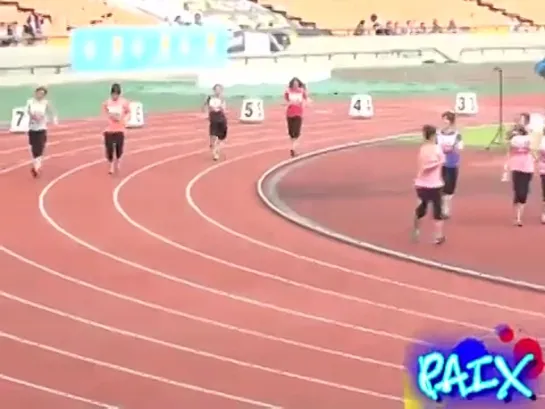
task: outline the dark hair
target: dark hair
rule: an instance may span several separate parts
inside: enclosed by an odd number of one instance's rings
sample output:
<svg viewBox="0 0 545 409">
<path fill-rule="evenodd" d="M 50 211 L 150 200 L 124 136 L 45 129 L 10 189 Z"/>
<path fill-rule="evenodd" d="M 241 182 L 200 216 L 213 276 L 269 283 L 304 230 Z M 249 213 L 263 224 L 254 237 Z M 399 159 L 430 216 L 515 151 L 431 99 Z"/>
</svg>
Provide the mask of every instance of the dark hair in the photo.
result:
<svg viewBox="0 0 545 409">
<path fill-rule="evenodd" d="M 525 123 L 528 124 L 530 120 L 530 114 L 528 112 L 524 112 L 520 114 L 520 117 L 523 118 Z"/>
<path fill-rule="evenodd" d="M 44 86 L 40 86 L 35 89 L 35 91 L 36 93 L 41 91 L 42 93 L 43 91 L 44 95 L 47 95 L 48 91 L 46 87 Z"/>
<path fill-rule="evenodd" d="M 113 85 L 112 83 L 110 94 L 114 94 L 121 95 L 122 92 L 121 87 L 119 83 L 114 83 Z"/>
<path fill-rule="evenodd" d="M 302 89 L 306 88 L 304 83 L 297 77 L 293 77 L 289 82 L 288 87 L 290 88 L 294 88 L 296 81 Z"/>
<path fill-rule="evenodd" d="M 528 133 L 527 129 L 523 126 L 519 124 L 516 124 L 513 128 L 513 134 L 526 135 L 528 135 Z"/>
<path fill-rule="evenodd" d="M 223 88 L 223 86 L 221 84 L 217 83 L 212 87 L 212 91 L 213 89 L 214 91 L 218 88 Z"/>
<path fill-rule="evenodd" d="M 442 119 L 446 119 L 450 124 L 454 124 L 456 120 L 456 115 L 454 112 L 450 111 L 447 111 L 443 113 L 441 117 Z"/>
<path fill-rule="evenodd" d="M 435 136 L 437 132 L 436 127 L 432 125 L 427 124 L 422 127 L 422 134 L 425 140 L 427 141 L 431 140 L 431 138 Z"/>
</svg>

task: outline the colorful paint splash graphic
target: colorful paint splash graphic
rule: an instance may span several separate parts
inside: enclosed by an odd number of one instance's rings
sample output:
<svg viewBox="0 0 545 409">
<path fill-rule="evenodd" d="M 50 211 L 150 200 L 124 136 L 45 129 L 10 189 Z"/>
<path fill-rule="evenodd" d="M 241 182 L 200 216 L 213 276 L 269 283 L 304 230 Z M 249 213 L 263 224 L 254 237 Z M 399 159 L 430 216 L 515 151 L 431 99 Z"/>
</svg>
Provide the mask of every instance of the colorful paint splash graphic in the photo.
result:
<svg viewBox="0 0 545 409">
<path fill-rule="evenodd" d="M 517 402 L 533 403 L 537 398 L 538 379 L 544 372 L 543 352 L 539 341 L 506 324 L 495 326 L 494 337 L 466 337 L 460 341 L 450 342 L 446 340 L 431 342 L 425 347 L 417 346 L 408 359 L 407 374 L 404 379 L 405 409 L 426 409 L 449 408 L 456 406 L 467 406 L 476 402 L 477 408 L 484 399 L 503 405 L 512 401 L 513 397 L 518 398 Z"/>
</svg>

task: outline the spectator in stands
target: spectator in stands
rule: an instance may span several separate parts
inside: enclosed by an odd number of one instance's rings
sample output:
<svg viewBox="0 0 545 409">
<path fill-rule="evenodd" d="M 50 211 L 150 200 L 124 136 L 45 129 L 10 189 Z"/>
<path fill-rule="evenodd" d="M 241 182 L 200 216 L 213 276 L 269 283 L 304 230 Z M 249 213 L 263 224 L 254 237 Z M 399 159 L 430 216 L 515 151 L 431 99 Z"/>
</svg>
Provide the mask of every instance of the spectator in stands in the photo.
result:
<svg viewBox="0 0 545 409">
<path fill-rule="evenodd" d="M 438 33 L 442 33 L 442 29 L 440 25 L 439 24 L 437 19 L 433 19 L 432 23 L 431 32 L 432 33 L 436 34 Z"/>
<path fill-rule="evenodd" d="M 404 34 L 411 35 L 416 33 L 416 30 L 414 26 L 414 21 L 412 20 L 407 20 L 406 22 L 406 26 L 403 31 Z"/>
<path fill-rule="evenodd" d="M 194 18 L 194 24 L 199 26 L 203 25 L 202 14 L 200 13 L 195 13 Z"/>
<path fill-rule="evenodd" d="M 418 33 L 416 34 L 427 34 L 428 32 L 428 28 L 426 26 L 425 22 L 421 22 L 416 32 Z"/>
<path fill-rule="evenodd" d="M 15 26 L 11 24 L 0 23 L 0 46 L 8 46 L 17 45 L 18 39 L 16 33 Z"/>
<path fill-rule="evenodd" d="M 32 11 L 27 18 L 25 28 L 25 34 L 29 35 L 32 39 L 36 39 L 38 37 L 42 35 L 43 17 L 38 14 L 34 11 Z"/>
<path fill-rule="evenodd" d="M 370 17 L 371 25 L 373 33 L 377 35 L 383 35 L 383 28 L 381 23 L 376 14 L 372 14 Z"/>
<path fill-rule="evenodd" d="M 396 34 L 394 32 L 393 22 L 388 20 L 384 28 L 384 35 L 392 35 Z"/>
<path fill-rule="evenodd" d="M 365 34 L 365 20 L 360 20 L 360 21 L 356 27 L 354 32 L 353 35 L 357 36 L 361 36 Z"/>
<path fill-rule="evenodd" d="M 9 37 L 7 29 L 8 26 L 4 23 L 0 22 L 0 46 L 8 46 L 12 43 L 9 41 Z"/>
<path fill-rule="evenodd" d="M 519 19 L 515 17 L 514 17 L 510 19 L 509 23 L 509 27 L 511 32 L 517 32 L 519 31 L 521 27 L 521 23 Z"/>
<path fill-rule="evenodd" d="M 178 21 L 179 24 L 184 25 L 189 25 L 193 24 L 195 20 L 195 16 L 194 15 L 191 11 L 189 5 L 189 3 L 184 3 L 183 5 L 183 9 L 179 15 L 177 17 L 175 21 Z"/>
<path fill-rule="evenodd" d="M 447 32 L 450 33 L 457 33 L 458 31 L 455 21 L 452 19 L 451 18 L 447 27 Z"/>
</svg>

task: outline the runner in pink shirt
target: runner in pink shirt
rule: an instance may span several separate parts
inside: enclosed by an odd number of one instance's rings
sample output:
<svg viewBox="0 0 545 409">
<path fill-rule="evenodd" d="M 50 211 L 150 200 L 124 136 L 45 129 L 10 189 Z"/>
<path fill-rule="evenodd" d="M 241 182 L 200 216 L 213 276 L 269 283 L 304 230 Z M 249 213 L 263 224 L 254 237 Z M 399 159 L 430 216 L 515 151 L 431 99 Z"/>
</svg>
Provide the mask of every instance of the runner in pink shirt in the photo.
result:
<svg viewBox="0 0 545 409">
<path fill-rule="evenodd" d="M 523 127 L 528 131 L 528 127 L 530 122 L 530 114 L 523 111 L 518 117 L 515 122 L 515 126 L 519 125 Z M 501 180 L 504 182 L 508 182 L 510 173 L 509 168 L 509 148 L 507 152 L 507 157 L 504 166 Z M 513 132 L 513 127 L 508 133 L 507 140 L 509 140 Z"/>
<path fill-rule="evenodd" d="M 515 225 L 520 227 L 523 225 L 522 220 L 525 206 L 528 196 L 530 184 L 535 168 L 535 162 L 531 147 L 531 138 L 526 128 L 521 124 L 516 124 L 508 137 L 509 148 L 508 161 L 508 167 L 511 173 L 511 177 L 513 190 L 513 199 L 515 218 Z"/>
<path fill-rule="evenodd" d="M 433 209 L 433 217 L 435 221 L 435 232 L 434 243 L 438 245 L 445 242 L 445 237 L 443 229 L 444 224 L 442 214 L 442 191 L 444 184 L 442 173 L 442 168 L 445 161 L 445 155 L 441 149 L 436 143 L 437 131 L 435 127 L 430 125 L 424 125 L 422 132 L 424 141 L 419 150 L 418 161 L 418 169 L 414 184 L 420 202 L 416 208 L 413 229 L 413 235 L 414 239 L 418 239 L 420 231 L 420 221 L 426 215 L 428 206 L 431 202 Z"/>
<path fill-rule="evenodd" d="M 124 150 L 125 132 L 126 122 L 130 113 L 129 102 L 121 96 L 121 86 L 115 82 L 111 87 L 110 98 L 103 103 L 103 111 L 107 117 L 108 123 L 104 133 L 104 140 L 106 156 L 109 166 L 109 174 L 114 174 L 118 172 L 122 155 Z"/>
<path fill-rule="evenodd" d="M 537 154 L 537 163 L 540 176 L 541 186 L 542 199 L 541 222 L 543 224 L 545 224 L 545 129 L 544 134 L 541 139 Z"/>
</svg>

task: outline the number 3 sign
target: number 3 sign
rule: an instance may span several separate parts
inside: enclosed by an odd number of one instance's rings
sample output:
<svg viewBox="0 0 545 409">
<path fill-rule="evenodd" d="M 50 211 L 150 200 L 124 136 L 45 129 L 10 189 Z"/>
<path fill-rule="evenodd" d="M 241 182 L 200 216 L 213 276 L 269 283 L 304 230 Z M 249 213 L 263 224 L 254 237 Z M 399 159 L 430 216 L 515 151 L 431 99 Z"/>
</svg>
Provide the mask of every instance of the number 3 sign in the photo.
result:
<svg viewBox="0 0 545 409">
<path fill-rule="evenodd" d="M 463 115 L 477 115 L 478 111 L 477 97 L 475 93 L 466 92 L 456 94 L 455 107 L 455 113 Z"/>
<path fill-rule="evenodd" d="M 12 114 L 9 131 L 12 133 L 25 133 L 28 131 L 30 118 L 27 111 L 25 107 L 19 107 L 12 110 Z"/>
</svg>

